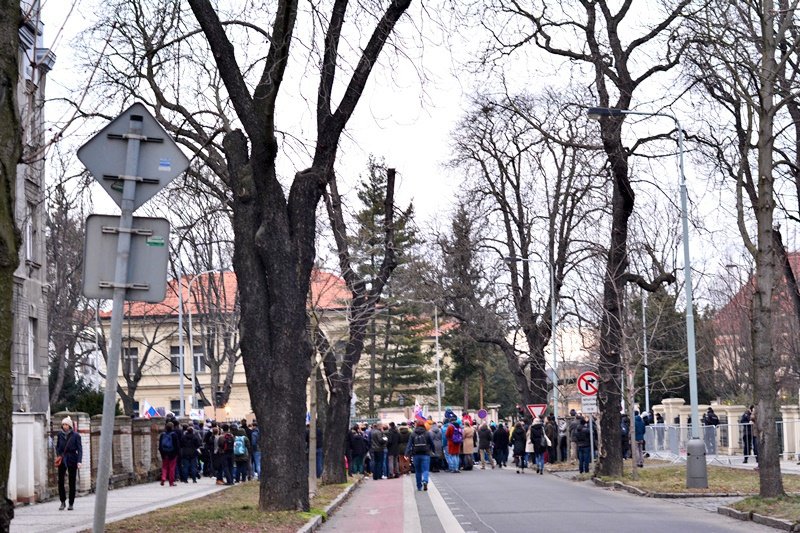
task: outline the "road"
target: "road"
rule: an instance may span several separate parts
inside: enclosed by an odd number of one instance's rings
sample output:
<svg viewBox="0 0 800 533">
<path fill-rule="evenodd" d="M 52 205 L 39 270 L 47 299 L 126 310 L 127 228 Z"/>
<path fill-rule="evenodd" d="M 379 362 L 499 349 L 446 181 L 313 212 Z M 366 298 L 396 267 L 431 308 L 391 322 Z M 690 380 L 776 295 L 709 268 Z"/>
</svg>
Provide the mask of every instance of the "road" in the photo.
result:
<svg viewBox="0 0 800 533">
<path fill-rule="evenodd" d="M 547 474 L 516 474 L 512 469 L 433 474 L 429 492 L 416 492 L 411 479 L 378 481 L 366 480 L 351 498 L 322 529 L 322 531 L 378 531 L 385 533 L 396 531 L 435 533 L 490 532 L 504 533 L 545 531 L 549 533 L 564 532 L 665 533 L 688 532 L 772 532 L 776 530 L 748 522 L 742 522 L 685 504 L 667 500 L 637 497 L 627 493 L 598 488 L 587 482 L 576 482 Z"/>
</svg>

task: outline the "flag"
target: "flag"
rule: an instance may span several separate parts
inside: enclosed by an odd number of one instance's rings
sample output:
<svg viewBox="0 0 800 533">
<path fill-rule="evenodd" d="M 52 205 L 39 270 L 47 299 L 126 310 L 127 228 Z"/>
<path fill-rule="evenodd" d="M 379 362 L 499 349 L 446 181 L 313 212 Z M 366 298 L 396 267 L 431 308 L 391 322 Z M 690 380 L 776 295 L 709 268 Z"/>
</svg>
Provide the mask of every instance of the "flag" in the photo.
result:
<svg viewBox="0 0 800 533">
<path fill-rule="evenodd" d="M 415 401 L 414 412 L 414 417 L 417 422 L 425 422 L 425 416 L 424 416 L 422 407 L 420 405 L 418 400 Z"/>
<path fill-rule="evenodd" d="M 142 405 L 141 414 L 140 412 L 140 417 L 148 419 L 159 416 L 159 414 L 155 407 L 154 407 L 145 400 L 143 400 Z"/>
</svg>

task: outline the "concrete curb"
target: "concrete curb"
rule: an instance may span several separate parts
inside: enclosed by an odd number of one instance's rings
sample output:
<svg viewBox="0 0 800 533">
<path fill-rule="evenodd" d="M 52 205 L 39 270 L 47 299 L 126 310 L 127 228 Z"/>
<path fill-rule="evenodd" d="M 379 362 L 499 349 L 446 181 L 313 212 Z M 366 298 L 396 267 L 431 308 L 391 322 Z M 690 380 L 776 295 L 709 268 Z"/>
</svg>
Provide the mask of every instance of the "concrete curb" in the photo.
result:
<svg viewBox="0 0 800 533">
<path fill-rule="evenodd" d="M 630 493 L 638 496 L 665 499 L 690 498 L 710 498 L 733 497 L 743 497 L 751 496 L 754 494 L 744 493 L 692 493 L 688 492 L 684 493 L 668 493 L 647 491 L 624 483 L 620 481 L 603 481 L 597 478 L 592 478 L 593 483 L 598 486 L 604 488 L 612 488 L 618 490 L 624 490 Z"/>
<path fill-rule="evenodd" d="M 298 533 L 311 533 L 319 529 L 324 522 L 333 513 L 343 504 L 356 488 L 360 485 L 364 478 L 362 477 L 343 491 L 335 498 L 331 502 L 324 510 L 324 515 L 318 515 L 311 519 L 303 526 L 298 531 Z"/>
</svg>

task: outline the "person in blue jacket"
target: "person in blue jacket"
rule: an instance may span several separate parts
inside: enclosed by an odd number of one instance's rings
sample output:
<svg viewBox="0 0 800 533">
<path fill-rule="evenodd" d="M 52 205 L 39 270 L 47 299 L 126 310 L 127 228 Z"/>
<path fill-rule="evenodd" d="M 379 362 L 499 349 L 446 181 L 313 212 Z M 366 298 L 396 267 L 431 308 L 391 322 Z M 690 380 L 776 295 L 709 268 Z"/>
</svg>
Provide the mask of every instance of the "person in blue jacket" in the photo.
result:
<svg viewBox="0 0 800 533">
<path fill-rule="evenodd" d="M 645 426 L 644 422 L 638 411 L 634 411 L 634 428 L 636 447 L 635 457 L 637 462 L 637 467 L 644 467 L 643 461 Z"/>
<path fill-rule="evenodd" d="M 74 503 L 76 492 L 76 479 L 77 471 L 80 467 L 82 463 L 82 444 L 80 435 L 75 431 L 73 422 L 69 416 L 62 420 L 61 427 L 62 428 L 57 437 L 56 450 L 56 455 L 62 457 L 61 463 L 58 467 L 58 483 L 60 503 L 59 510 L 65 510 L 67 498 L 65 487 L 65 477 L 68 478 L 69 493 L 68 510 L 73 510 Z"/>
</svg>

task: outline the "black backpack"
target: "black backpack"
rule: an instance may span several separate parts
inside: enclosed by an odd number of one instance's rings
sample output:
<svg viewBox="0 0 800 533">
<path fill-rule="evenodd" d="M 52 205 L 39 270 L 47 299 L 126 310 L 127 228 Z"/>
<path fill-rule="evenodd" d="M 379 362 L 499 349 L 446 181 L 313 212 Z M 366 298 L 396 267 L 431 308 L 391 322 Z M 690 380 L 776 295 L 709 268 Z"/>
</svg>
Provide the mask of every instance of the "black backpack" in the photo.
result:
<svg viewBox="0 0 800 533">
<path fill-rule="evenodd" d="M 413 448 L 414 454 L 423 454 L 430 453 L 430 449 L 427 441 L 427 437 L 425 433 L 414 435 L 413 440 Z"/>
<path fill-rule="evenodd" d="M 174 437 L 173 433 L 167 432 L 163 432 L 160 437 L 160 441 L 159 442 L 161 451 L 165 453 L 171 453 L 175 452 Z M 166 439 L 163 437 L 169 437 Z"/>
</svg>

